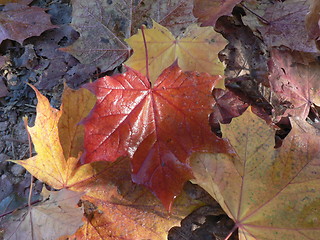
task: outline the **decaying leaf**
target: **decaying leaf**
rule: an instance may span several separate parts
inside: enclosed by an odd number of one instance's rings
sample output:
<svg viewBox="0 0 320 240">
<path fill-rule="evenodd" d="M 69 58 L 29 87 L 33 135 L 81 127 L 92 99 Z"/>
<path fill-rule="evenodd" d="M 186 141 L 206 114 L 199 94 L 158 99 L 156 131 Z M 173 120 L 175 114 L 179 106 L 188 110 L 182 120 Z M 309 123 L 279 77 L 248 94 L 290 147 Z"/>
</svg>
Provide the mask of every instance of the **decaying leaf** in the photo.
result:
<svg viewBox="0 0 320 240">
<path fill-rule="evenodd" d="M 194 3 L 194 8 L 193 12 L 195 17 L 199 19 L 199 20 L 202 24 L 202 26 L 215 26 L 216 22 L 218 18 L 224 15 L 231 15 L 231 13 L 236 4 L 240 3 L 243 0 L 226 0 L 228 1 L 222 0 L 195 0 Z"/>
<path fill-rule="evenodd" d="M 39 7 L 33 6 L 30 7 L 24 4 L 20 3 L 7 3 L 0 13 L 0 43 L 4 40 L 8 39 L 16 41 L 22 44 L 25 39 L 34 36 L 38 36 L 46 30 L 51 29 L 57 27 L 51 24 L 50 19 L 50 14 L 45 13 L 45 9 Z"/>
<path fill-rule="evenodd" d="M 320 105 L 320 63 L 315 59 L 312 61 L 307 54 L 286 50 L 282 50 L 272 49 L 271 54 L 271 59 L 269 63 L 270 75 L 269 77 L 271 88 L 279 99 L 281 103 L 290 103 L 289 107 L 285 110 L 284 115 L 294 116 L 298 116 L 305 120 L 308 115 L 309 111 L 312 104 Z"/>
<path fill-rule="evenodd" d="M 85 89 L 75 91 L 66 87 L 63 97 L 61 111 L 51 107 L 47 98 L 42 95 L 38 90 L 33 87 L 36 93 L 38 100 L 37 111 L 37 115 L 34 127 L 28 127 L 37 155 L 26 160 L 14 161 L 27 169 L 32 175 L 56 189 L 69 188 L 74 184 L 85 179 L 93 177 L 103 164 L 101 163 L 89 164 L 78 166 L 79 158 L 81 154 L 83 141 L 83 126 L 76 124 L 85 116 L 86 116 L 94 104 L 95 98 L 90 92 Z"/>
<path fill-rule="evenodd" d="M 85 223 L 81 229 L 73 236 L 68 239 L 86 240 L 85 239 L 99 240 L 124 239 L 122 240 L 143 239 L 161 240 L 166 239 L 168 232 L 171 227 L 179 225 L 181 220 L 196 208 L 202 205 L 203 203 L 189 198 L 184 192 L 178 197 L 173 206 L 171 213 L 168 213 L 159 200 L 154 197 L 145 187 L 132 183 L 131 178 L 131 172 L 129 158 L 125 159 L 118 159 L 116 162 L 110 163 L 108 168 L 94 179 L 75 185 L 74 188 L 78 191 L 87 193 L 82 198 L 85 203 Z"/>
<path fill-rule="evenodd" d="M 138 72 L 129 68 L 126 73 L 112 77 L 105 77 L 85 86 L 97 96 L 97 103 L 85 121 L 85 150 L 83 158 L 85 162 L 102 161 L 113 161 L 122 156 L 128 156 L 132 158 L 132 178 L 135 183 L 143 184 L 152 190 L 163 203 L 165 207 L 169 209 L 174 199 L 180 192 L 185 181 L 191 178 L 192 174 L 188 165 L 187 158 L 192 151 L 215 151 L 224 152 L 228 151 L 228 143 L 211 133 L 208 121 L 208 117 L 212 109 L 213 100 L 211 96 L 212 87 L 220 80 L 218 76 L 212 76 L 206 73 L 184 72 L 175 64 L 164 70 L 153 87 L 145 76 Z"/>
<path fill-rule="evenodd" d="M 169 29 L 172 33 L 176 36 L 180 35 L 189 25 L 196 22 L 196 19 L 193 15 L 193 1 L 187 0 L 144 0 L 142 1 L 137 1 L 136 0 L 137 4 L 133 3 L 132 25 L 131 34 L 136 34 L 138 29 L 140 29 L 143 24 L 152 27 L 152 20 L 153 20 Z"/>
<path fill-rule="evenodd" d="M 31 0 L 0 0 L 0 4 L 15 3 L 20 3 L 28 5 L 29 4 L 33 1 Z"/>
<path fill-rule="evenodd" d="M 248 109 L 242 116 L 233 119 L 231 124 L 221 126 L 223 135 L 228 138 L 237 153 L 236 158 L 225 154 L 207 154 L 199 153 L 192 156 L 191 163 L 197 183 L 213 196 L 220 204 L 225 211 L 234 221 L 239 231 L 240 240 L 257 239 L 317 239 L 319 235 L 320 204 L 319 191 L 320 152 L 319 145 L 320 138 L 319 133 L 313 127 L 303 120 L 291 119 L 292 130 L 284 140 L 281 148 L 274 150 L 274 137 L 275 131 L 268 126 L 265 122 L 256 116 Z"/>
<path fill-rule="evenodd" d="M 317 52 L 316 46 L 314 41 L 308 38 L 308 32 L 306 28 L 306 22 L 305 20 L 310 8 L 310 0 L 290 0 L 286 1 L 276 1 L 272 7 L 268 8 L 263 16 L 263 18 L 267 20 L 269 24 L 266 24 L 262 27 L 258 28 L 262 35 L 266 44 L 270 47 L 275 46 L 279 46 L 283 45 L 290 48 L 294 50 L 309 52 Z"/>
<path fill-rule="evenodd" d="M 62 236 L 72 234 L 77 231 L 77 229 L 83 225 L 82 217 L 83 213 L 82 209 L 77 206 L 77 204 L 81 197 L 82 193 L 74 192 L 64 189 L 62 191 L 45 193 L 46 195 L 49 194 L 48 198 L 44 198 L 44 200 L 38 204 L 30 207 L 30 211 L 27 209 L 17 211 L 6 223 L 4 227 L 5 232 L 4 239 L 9 240 L 18 240 L 22 239 L 27 240 L 47 240 L 56 239 Z"/>
<path fill-rule="evenodd" d="M 215 99 L 215 103 L 213 107 L 213 111 L 211 115 L 210 116 L 210 124 L 212 125 L 216 125 L 220 123 L 225 123 L 223 124 L 230 123 L 232 119 L 232 118 L 240 116 L 246 109 L 248 107 L 248 103 L 243 102 L 239 97 L 229 90 L 215 89 L 213 91 L 213 98 Z"/>
<path fill-rule="evenodd" d="M 151 18 L 158 21 L 173 30 L 177 35 L 187 27 L 191 23 L 196 21 L 192 14 L 193 2 L 186 0 L 154 0 L 142 1 L 120 0 L 73 0 L 72 26 L 80 33 L 80 38 L 72 45 L 63 49 L 70 53 L 83 63 L 90 64 L 98 67 L 103 71 L 111 70 L 119 65 L 127 59 L 130 53 L 130 49 L 123 40 L 128 38 L 138 30 L 143 24 L 151 22 Z"/>
<path fill-rule="evenodd" d="M 9 92 L 8 91 L 7 87 L 4 82 L 2 78 L 0 78 L 0 98 L 7 96 Z"/>
<path fill-rule="evenodd" d="M 149 64 L 150 81 L 154 83 L 163 70 L 172 64 L 178 58 L 178 63 L 182 70 L 187 71 L 191 71 L 206 72 L 213 75 L 223 74 L 224 70 L 224 66 L 220 61 L 217 54 L 224 48 L 227 42 L 222 36 L 222 35 L 214 31 L 212 27 L 199 27 L 196 25 L 192 25 L 187 28 L 184 34 L 181 35 L 176 39 L 168 29 L 153 21 L 153 28 L 144 30 L 146 40 Z M 144 42 L 141 30 L 137 34 L 131 37 L 127 40 L 128 44 L 133 48 L 134 53 L 125 64 L 143 74 L 146 74 L 146 55 Z"/>
</svg>

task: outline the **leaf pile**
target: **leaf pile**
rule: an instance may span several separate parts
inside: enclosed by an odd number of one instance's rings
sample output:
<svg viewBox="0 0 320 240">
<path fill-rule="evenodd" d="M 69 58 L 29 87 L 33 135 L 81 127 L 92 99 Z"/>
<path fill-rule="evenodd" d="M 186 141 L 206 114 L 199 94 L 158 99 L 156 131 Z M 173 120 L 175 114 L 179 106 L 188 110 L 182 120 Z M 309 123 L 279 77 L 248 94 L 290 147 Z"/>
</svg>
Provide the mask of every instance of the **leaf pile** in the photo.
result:
<svg viewBox="0 0 320 240">
<path fill-rule="evenodd" d="M 72 0 L 72 27 L 78 32 L 79 38 L 69 46 L 58 44 L 64 39 L 61 31 L 53 41 L 55 46 L 53 51 L 46 49 L 46 42 L 51 36 L 47 33 L 59 27 L 49 23 L 49 14 L 25 1 L 6 4 L 0 14 L 7 14 L 1 22 L 2 32 L 8 34 L 1 40 L 10 39 L 22 43 L 32 41 L 27 39 L 52 28 L 41 36 L 42 41 L 25 46 L 25 51 L 20 57 L 20 66 L 37 70 L 41 64 L 35 61 L 37 55 L 49 60 L 53 67 L 56 58 L 72 59 L 74 69 L 64 68 L 69 72 L 65 76 L 73 71 L 79 74 L 96 71 L 102 77 L 93 82 L 89 81 L 78 90 L 72 90 L 65 85 L 59 109 L 51 107 L 48 99 L 32 86 L 38 100 L 34 127 L 27 127 L 37 154 L 25 160 L 10 160 L 23 166 L 35 177 L 55 189 L 60 190 L 54 197 L 23 210 L 9 216 L 6 224 L 2 225 L 7 239 L 21 238 L 20 234 L 25 233 L 40 239 L 50 239 L 68 235 L 68 239 L 165 239 L 173 226 L 179 233 L 192 232 L 184 239 L 196 239 L 196 232 L 213 219 L 228 223 L 227 215 L 235 224 L 224 227 L 220 235 L 209 234 L 218 238 L 233 239 L 317 239 L 319 234 L 320 205 L 319 190 L 319 123 L 320 119 L 319 60 L 320 6 L 317 0 L 258 0 L 242 1 L 202 0 L 146 1 Z M 188 225 L 186 215 L 206 204 L 182 190 L 188 179 L 202 187 L 218 202 L 225 213 L 204 213 L 199 227 Z M 66 211 L 64 202 L 56 199 L 68 198 L 69 194 L 73 196 L 69 203 L 72 211 L 70 221 L 75 223 L 73 228 L 56 233 L 57 222 L 52 221 L 52 213 L 57 210 Z M 9 13 L 13 20 L 22 14 L 27 23 L 17 36 L 9 33 Z M 38 13 L 42 20 L 41 27 L 29 26 L 29 10 L 33 14 Z M 38 220 L 52 225 L 52 231 L 45 232 Z M 71 43 L 75 33 L 64 26 L 63 32 L 68 32 L 70 39 L 64 41 Z M 45 203 L 52 203 L 49 207 L 43 210 Z M 21 24 L 13 24 L 19 30 Z"/>
</svg>

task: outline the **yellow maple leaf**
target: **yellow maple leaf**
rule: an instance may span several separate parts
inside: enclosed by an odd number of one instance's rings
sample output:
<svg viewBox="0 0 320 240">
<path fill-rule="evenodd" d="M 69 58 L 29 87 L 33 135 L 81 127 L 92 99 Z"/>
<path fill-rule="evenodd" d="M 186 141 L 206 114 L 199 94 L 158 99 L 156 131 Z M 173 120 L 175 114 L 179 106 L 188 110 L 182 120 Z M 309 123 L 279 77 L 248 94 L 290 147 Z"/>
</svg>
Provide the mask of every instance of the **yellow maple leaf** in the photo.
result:
<svg viewBox="0 0 320 240">
<path fill-rule="evenodd" d="M 238 154 L 235 158 L 224 154 L 205 154 L 199 153 L 192 156 L 191 163 L 194 172 L 195 182 L 201 186 L 217 200 L 225 211 L 234 221 L 239 232 L 239 240 L 268 239 L 272 240 L 283 239 L 318 239 L 320 232 L 319 228 L 320 218 L 319 178 L 320 166 L 320 152 L 319 148 L 320 140 L 319 134 L 312 126 L 301 120 L 291 120 L 292 129 L 279 149 L 274 149 L 274 143 L 275 131 L 268 126 L 265 122 L 256 116 L 248 109 L 242 116 L 233 119 L 231 125 L 222 125 L 223 135 L 228 138 Z"/>
<path fill-rule="evenodd" d="M 177 59 L 181 69 L 185 71 L 191 71 L 206 72 L 212 75 L 222 75 L 224 72 L 224 66 L 218 58 L 218 52 L 224 48 L 227 42 L 222 36 L 222 35 L 214 31 L 213 27 L 200 27 L 195 24 L 191 25 L 186 29 L 185 33 L 176 39 L 168 29 L 153 21 L 153 28 L 144 30 L 146 41 L 148 54 L 149 66 L 150 80 L 153 84 L 163 70 L 172 64 Z M 137 33 L 125 41 L 133 48 L 134 54 L 124 63 L 128 66 L 146 75 L 146 60 L 145 47 L 142 32 L 140 29 Z"/>
<path fill-rule="evenodd" d="M 26 160 L 20 160 L 12 161 L 25 167 L 32 175 L 56 189 L 68 188 L 79 182 L 94 176 L 104 164 L 103 163 L 89 164 L 78 166 L 79 159 L 82 149 L 83 139 L 84 133 L 83 126 L 78 124 L 80 120 L 86 116 L 95 103 L 95 96 L 86 89 L 81 89 L 77 91 L 72 90 L 66 86 L 62 99 L 61 111 L 51 107 L 47 98 L 40 93 L 37 89 L 31 86 L 34 90 L 38 99 L 36 120 L 34 127 L 27 127 L 32 139 L 37 155 Z"/>
</svg>

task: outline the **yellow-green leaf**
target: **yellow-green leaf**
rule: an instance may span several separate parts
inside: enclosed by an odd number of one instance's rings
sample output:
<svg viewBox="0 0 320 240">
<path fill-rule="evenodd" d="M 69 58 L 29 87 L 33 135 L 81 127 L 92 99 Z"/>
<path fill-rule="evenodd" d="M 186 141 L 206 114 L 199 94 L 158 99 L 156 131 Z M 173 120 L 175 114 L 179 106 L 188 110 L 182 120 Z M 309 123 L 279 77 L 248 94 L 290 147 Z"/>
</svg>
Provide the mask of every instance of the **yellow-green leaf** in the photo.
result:
<svg viewBox="0 0 320 240">
<path fill-rule="evenodd" d="M 205 154 L 199 153 L 192 156 L 191 163 L 195 177 L 195 182 L 211 194 L 220 204 L 229 216 L 234 220 L 239 232 L 240 239 L 268 239 L 272 240 L 283 239 L 318 239 L 320 232 L 319 226 L 320 222 L 320 193 L 319 189 L 320 183 L 319 177 L 320 169 L 320 140 L 319 133 L 304 121 L 291 118 L 292 129 L 290 133 L 284 140 L 281 148 L 274 149 L 274 131 L 262 120 L 256 116 L 248 109 L 243 115 L 232 120 L 231 124 L 222 126 L 223 137 L 228 137 L 238 156 L 233 157 L 223 154 Z"/>
</svg>

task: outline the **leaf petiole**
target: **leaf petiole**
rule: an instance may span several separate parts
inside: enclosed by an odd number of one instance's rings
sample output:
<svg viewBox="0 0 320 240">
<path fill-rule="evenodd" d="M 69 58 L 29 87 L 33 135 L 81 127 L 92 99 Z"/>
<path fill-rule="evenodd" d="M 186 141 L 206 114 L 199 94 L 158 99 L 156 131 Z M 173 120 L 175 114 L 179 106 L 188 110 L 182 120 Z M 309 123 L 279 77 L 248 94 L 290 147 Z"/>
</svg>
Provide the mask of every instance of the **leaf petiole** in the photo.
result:
<svg viewBox="0 0 320 240">
<path fill-rule="evenodd" d="M 146 64 L 146 76 L 149 82 L 150 82 L 149 71 L 148 67 L 149 68 L 148 54 L 148 50 L 145 36 L 144 29 L 145 26 L 143 24 L 141 27 L 142 35 L 144 43 L 145 48 Z"/>
</svg>

